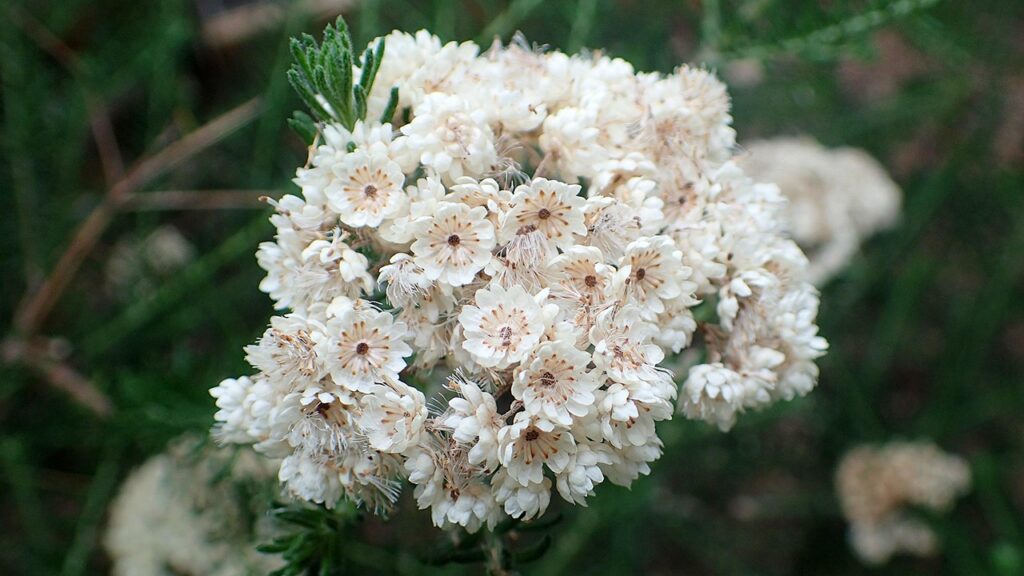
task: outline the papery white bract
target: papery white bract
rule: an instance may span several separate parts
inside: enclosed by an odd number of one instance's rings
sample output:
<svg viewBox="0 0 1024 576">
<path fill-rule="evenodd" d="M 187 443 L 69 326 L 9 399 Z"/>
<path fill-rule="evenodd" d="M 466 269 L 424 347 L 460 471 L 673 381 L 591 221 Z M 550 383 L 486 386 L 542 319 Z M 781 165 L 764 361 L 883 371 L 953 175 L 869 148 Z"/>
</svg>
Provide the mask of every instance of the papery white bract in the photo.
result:
<svg viewBox="0 0 1024 576">
<path fill-rule="evenodd" d="M 492 528 L 506 515 L 527 520 L 545 513 L 554 488 L 568 502 L 583 505 L 604 480 L 628 486 L 663 453 L 655 426 L 677 412 L 728 429 L 741 413 L 808 393 L 818 380 L 815 362 L 828 345 L 816 332 L 817 292 L 806 281 L 807 259 L 783 233 L 779 188 L 751 181 L 731 160 L 735 144 L 725 87 L 709 72 L 684 66 L 669 75 L 637 73 L 626 61 L 593 54 L 575 56 L 496 45 L 481 54 L 475 43 L 446 44 L 422 30 L 415 35 L 393 32 L 366 105 L 367 116 L 343 124 L 321 119 L 319 145 L 294 178 L 302 193 L 275 202 L 276 241 L 261 244 L 257 258 L 268 274 L 260 286 L 283 312 L 245 353 L 257 373 L 217 385 L 217 436 L 282 459 L 279 477 L 287 494 L 331 506 L 344 497 L 378 511 L 392 506 L 404 478 L 413 484 L 416 501 L 439 527 Z M 380 120 L 393 88 L 398 88 L 397 112 Z M 685 365 L 700 354 L 675 355 L 698 347 L 706 353 L 702 365 Z"/>
</svg>

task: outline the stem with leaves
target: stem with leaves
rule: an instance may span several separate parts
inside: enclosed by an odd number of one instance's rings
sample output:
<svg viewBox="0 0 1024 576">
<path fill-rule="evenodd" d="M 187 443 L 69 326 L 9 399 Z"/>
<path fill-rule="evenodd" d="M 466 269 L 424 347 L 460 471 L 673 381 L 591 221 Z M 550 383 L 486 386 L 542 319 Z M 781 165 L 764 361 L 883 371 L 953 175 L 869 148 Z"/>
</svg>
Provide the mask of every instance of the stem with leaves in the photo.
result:
<svg viewBox="0 0 1024 576">
<path fill-rule="evenodd" d="M 316 133 L 315 122 L 332 122 L 339 123 L 351 131 L 357 121 L 365 119 L 367 112 L 367 102 L 384 54 L 385 42 L 383 38 L 377 40 L 373 47 L 363 51 L 359 64 L 359 79 L 355 79 L 355 61 L 352 40 L 347 26 L 343 18 L 339 17 L 334 25 L 326 27 L 321 45 L 309 33 L 293 39 L 290 46 L 294 62 L 287 73 L 288 80 L 314 116 L 297 111 L 288 123 L 308 141 L 312 141 Z M 398 99 L 398 87 L 392 87 L 389 100 L 380 121 L 386 122 L 394 115 Z"/>
</svg>

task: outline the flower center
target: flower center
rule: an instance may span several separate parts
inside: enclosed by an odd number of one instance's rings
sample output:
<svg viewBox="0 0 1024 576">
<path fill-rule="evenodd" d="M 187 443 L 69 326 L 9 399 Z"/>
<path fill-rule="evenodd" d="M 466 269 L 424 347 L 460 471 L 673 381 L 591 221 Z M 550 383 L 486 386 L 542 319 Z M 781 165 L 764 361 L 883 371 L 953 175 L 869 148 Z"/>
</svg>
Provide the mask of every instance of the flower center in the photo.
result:
<svg viewBox="0 0 1024 576">
<path fill-rule="evenodd" d="M 536 440 L 539 436 L 539 432 L 535 429 L 531 429 L 526 432 L 525 437 L 526 440 L 531 442 Z"/>
<path fill-rule="evenodd" d="M 360 355 L 366 355 L 369 351 L 369 345 L 364 342 L 359 342 L 356 347 L 356 353 Z"/>
<path fill-rule="evenodd" d="M 550 372 L 545 372 L 541 375 L 540 382 L 542 386 L 549 387 L 553 386 L 556 382 L 554 375 Z"/>
<path fill-rule="evenodd" d="M 512 344 L 511 340 L 512 332 L 512 328 L 506 325 L 501 328 L 498 335 L 502 338 L 502 345 L 508 348 Z"/>
<path fill-rule="evenodd" d="M 372 184 L 367 184 L 364 188 L 363 192 L 366 197 L 371 198 L 377 197 L 378 188 Z"/>
<path fill-rule="evenodd" d="M 588 275 L 584 278 L 584 282 L 586 286 L 592 288 L 597 285 L 597 278 L 593 275 Z"/>
<path fill-rule="evenodd" d="M 643 268 L 639 268 L 636 272 L 636 280 L 641 281 L 645 278 L 646 274 L 646 270 Z"/>
<path fill-rule="evenodd" d="M 545 208 L 541 208 L 538 213 L 538 217 L 543 220 L 550 218 L 551 214 L 549 210 Z"/>
<path fill-rule="evenodd" d="M 450 246 L 454 247 L 459 245 L 461 241 L 460 237 L 456 234 L 452 234 L 447 238 L 447 242 Z"/>
</svg>

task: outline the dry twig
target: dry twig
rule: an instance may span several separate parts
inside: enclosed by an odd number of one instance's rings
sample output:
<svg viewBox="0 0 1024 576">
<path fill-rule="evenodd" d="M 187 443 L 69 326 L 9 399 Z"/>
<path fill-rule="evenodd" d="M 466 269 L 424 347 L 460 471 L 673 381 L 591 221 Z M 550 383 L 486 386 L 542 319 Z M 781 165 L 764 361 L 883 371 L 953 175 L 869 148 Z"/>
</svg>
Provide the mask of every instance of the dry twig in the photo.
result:
<svg viewBox="0 0 1024 576">
<path fill-rule="evenodd" d="M 91 252 L 116 214 L 124 209 L 150 209 L 196 207 L 208 209 L 249 205 L 248 193 L 216 191 L 209 195 L 172 191 L 147 195 L 145 200 L 135 201 L 135 193 L 149 182 L 216 143 L 256 117 L 262 107 L 259 98 L 254 98 L 236 107 L 155 153 L 140 160 L 126 174 L 122 157 L 107 107 L 87 86 L 79 58 L 71 49 L 29 14 L 13 6 L 6 12 L 11 20 L 44 51 L 52 56 L 78 81 L 88 110 L 90 127 L 99 155 L 108 189 L 101 201 L 75 231 L 69 244 L 49 274 L 36 289 L 29 289 L 15 311 L 14 326 L 16 335 L 2 342 L 2 359 L 9 363 L 20 362 L 36 371 L 51 385 L 63 391 L 102 418 L 108 416 L 114 411 L 111 401 L 87 379 L 76 371 L 62 358 L 50 352 L 49 347 L 40 344 L 35 336 L 86 258 Z M 253 192 L 251 202 L 255 205 L 260 194 Z"/>
</svg>

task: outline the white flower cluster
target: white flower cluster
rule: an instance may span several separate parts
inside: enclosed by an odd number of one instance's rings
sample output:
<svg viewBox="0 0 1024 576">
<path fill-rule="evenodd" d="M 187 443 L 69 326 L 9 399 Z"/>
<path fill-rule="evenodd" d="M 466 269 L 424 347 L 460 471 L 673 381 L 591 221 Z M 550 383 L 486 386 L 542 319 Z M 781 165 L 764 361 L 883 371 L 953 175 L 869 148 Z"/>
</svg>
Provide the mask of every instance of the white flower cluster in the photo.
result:
<svg viewBox="0 0 1024 576">
<path fill-rule="evenodd" d="M 663 361 L 691 346 L 698 327 L 693 308 L 710 317 L 698 334 L 709 362 L 692 368 L 677 406 L 684 415 L 729 428 L 738 413 L 811 391 L 826 343 L 816 332 L 817 293 L 804 279 L 807 259 L 781 231 L 782 198 L 775 186 L 755 184 L 731 161 L 734 138 L 726 89 L 712 74 L 683 65 L 672 74 L 638 73 L 623 59 L 532 50 L 519 44 L 483 51 L 472 43 L 442 45 L 432 34 L 395 32 L 386 37 L 386 51 L 368 102 L 368 118 L 380 117 L 392 87 L 399 87 L 399 106 L 391 122 L 357 121 L 352 131 L 331 123 L 320 125 L 320 142 L 294 180 L 303 193 L 276 202 L 276 240 L 261 245 L 257 258 L 268 274 L 261 285 L 282 312 L 247 354 L 256 375 L 223 381 L 216 389 L 218 436 L 283 459 L 279 479 L 291 495 L 330 506 L 343 497 L 381 511 L 394 502 L 403 478 L 415 485 L 415 498 L 439 526 L 491 527 L 505 515 L 530 520 L 546 511 L 553 487 L 568 502 L 583 504 L 604 479 L 628 487 L 663 451 L 654 423 L 673 417 L 678 387 Z M 442 380 L 447 390 L 429 406 L 424 391 L 438 394 Z"/>
<path fill-rule="evenodd" d="M 821 285 L 846 266 L 864 240 L 876 233 L 894 225 L 900 216 L 901 192 L 881 164 L 862 150 L 851 148 L 827 149 L 809 138 L 783 138 L 745 143 L 746 153 L 738 158 L 739 164 L 754 180 L 777 183 L 789 203 L 785 211 L 786 226 L 811 259 L 807 277 L 815 284 Z"/>
<path fill-rule="evenodd" d="M 967 463 L 958 456 L 945 453 L 931 442 L 893 442 L 880 446 L 861 446 L 850 451 L 842 460 L 837 470 L 836 485 L 843 512 L 850 525 L 850 543 L 857 555 L 868 564 L 882 564 L 898 551 L 925 557 L 933 553 L 937 547 L 935 534 L 926 523 L 907 514 L 904 507 L 916 505 L 940 512 L 950 509 L 955 499 L 966 492 L 970 485 L 970 470 Z"/>
<path fill-rule="evenodd" d="M 186 436 L 175 441 L 167 451 L 151 458 L 129 476 L 111 506 L 109 523 L 104 542 L 113 564 L 112 573 L 117 576 L 245 576 L 251 574 L 266 574 L 282 566 L 279 557 L 258 553 L 254 545 L 273 534 L 264 514 L 269 495 L 265 489 L 274 476 L 274 462 L 258 456 L 247 448 L 220 449 L 208 445 L 204 447 L 198 438 Z"/>
</svg>

